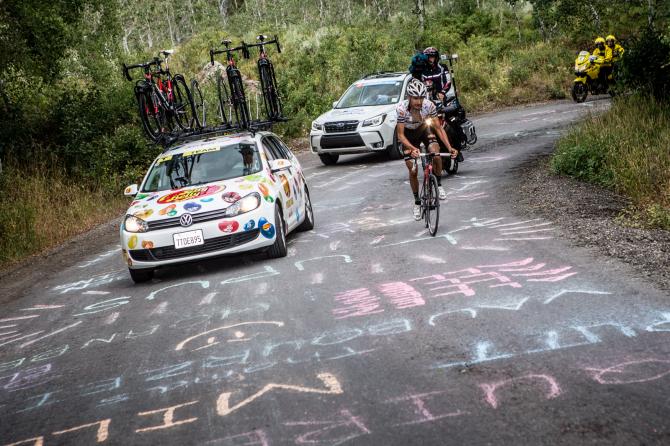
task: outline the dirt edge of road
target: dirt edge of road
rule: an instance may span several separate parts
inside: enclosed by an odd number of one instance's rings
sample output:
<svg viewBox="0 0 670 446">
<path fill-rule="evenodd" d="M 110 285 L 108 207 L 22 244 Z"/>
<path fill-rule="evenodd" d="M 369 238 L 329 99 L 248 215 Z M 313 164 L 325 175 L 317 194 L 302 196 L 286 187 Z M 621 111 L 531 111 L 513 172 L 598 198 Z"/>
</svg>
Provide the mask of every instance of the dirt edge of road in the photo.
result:
<svg viewBox="0 0 670 446">
<path fill-rule="evenodd" d="M 545 218 L 554 222 L 560 228 L 562 235 L 578 246 L 594 249 L 598 254 L 612 257 L 632 266 L 641 276 L 656 284 L 663 290 L 670 290 L 670 232 L 662 230 L 641 229 L 624 226 L 616 217 L 629 205 L 628 200 L 610 191 L 594 185 L 556 174 L 549 167 L 550 155 L 542 155 L 524 163 L 515 170 L 515 179 L 509 185 L 508 195 L 511 199 L 511 205 L 517 212 Z"/>
<path fill-rule="evenodd" d="M 0 304 L 4 304 L 18 298 L 38 278 L 42 279 L 52 277 L 63 269 L 70 267 L 84 260 L 91 260 L 91 253 L 99 252 L 106 247 L 119 242 L 120 217 L 101 224 L 86 232 L 76 236 L 57 246 L 48 250 L 32 255 L 27 258 L 0 271 Z M 121 258 L 120 248 L 117 255 Z"/>
</svg>

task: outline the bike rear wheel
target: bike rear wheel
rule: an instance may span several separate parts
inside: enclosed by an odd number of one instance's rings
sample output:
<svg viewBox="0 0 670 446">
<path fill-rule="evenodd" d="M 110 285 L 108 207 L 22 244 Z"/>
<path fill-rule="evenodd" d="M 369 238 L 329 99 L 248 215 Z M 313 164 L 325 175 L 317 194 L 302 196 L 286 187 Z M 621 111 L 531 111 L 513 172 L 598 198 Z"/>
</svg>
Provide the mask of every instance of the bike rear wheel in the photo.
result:
<svg viewBox="0 0 670 446">
<path fill-rule="evenodd" d="M 232 75 L 229 71 L 229 80 L 231 91 L 231 98 L 238 125 L 243 128 L 247 128 L 250 121 L 250 116 L 242 82 L 241 76 L 238 71 Z"/>
<path fill-rule="evenodd" d="M 227 87 L 222 75 L 219 73 L 217 73 L 217 89 L 219 105 L 219 116 L 222 123 L 226 125 L 230 124 L 229 118 L 226 114 L 226 107 L 228 107 L 230 103 L 230 95 Z"/>
<path fill-rule="evenodd" d="M 281 102 L 279 97 L 273 68 L 271 64 L 259 64 L 259 71 L 265 107 L 268 119 L 273 120 L 281 118 L 282 112 Z"/>
<path fill-rule="evenodd" d="M 197 80 L 193 79 L 191 82 L 191 90 L 194 102 L 195 114 L 194 120 L 191 126 L 193 128 L 201 128 L 206 126 L 206 112 L 205 101 Z"/>
<path fill-rule="evenodd" d="M 173 79 L 173 99 L 172 104 L 175 120 L 178 126 L 184 130 L 189 130 L 196 127 L 195 124 L 197 120 L 193 98 L 184 78 L 180 75 L 176 75 Z"/>
<path fill-rule="evenodd" d="M 439 212 L 440 204 L 437 179 L 432 173 L 428 179 L 427 179 L 424 192 L 424 202 L 425 210 L 424 217 L 426 222 L 426 226 L 429 230 L 430 236 L 435 236 L 438 228 L 439 220 Z"/>
<path fill-rule="evenodd" d="M 145 132 L 152 141 L 157 141 L 166 126 L 165 114 L 161 104 L 150 89 L 145 89 L 137 92 L 138 107 L 140 116 Z"/>
</svg>

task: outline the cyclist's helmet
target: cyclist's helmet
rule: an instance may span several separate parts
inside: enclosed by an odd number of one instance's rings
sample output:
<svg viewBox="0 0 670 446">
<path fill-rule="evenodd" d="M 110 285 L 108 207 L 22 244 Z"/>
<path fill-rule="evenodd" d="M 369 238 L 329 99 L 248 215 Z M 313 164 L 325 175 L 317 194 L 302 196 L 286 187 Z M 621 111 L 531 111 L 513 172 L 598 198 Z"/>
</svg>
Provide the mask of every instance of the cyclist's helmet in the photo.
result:
<svg viewBox="0 0 670 446">
<path fill-rule="evenodd" d="M 426 85 L 425 87 L 424 83 L 414 78 L 413 78 L 408 82 L 407 93 L 408 96 L 417 97 L 425 97 L 427 92 Z"/>
<path fill-rule="evenodd" d="M 424 54 L 429 57 L 435 57 L 437 61 L 438 60 L 440 55 L 438 49 L 437 49 L 434 47 L 426 47 L 428 48 L 424 49 L 423 54 Z"/>
</svg>

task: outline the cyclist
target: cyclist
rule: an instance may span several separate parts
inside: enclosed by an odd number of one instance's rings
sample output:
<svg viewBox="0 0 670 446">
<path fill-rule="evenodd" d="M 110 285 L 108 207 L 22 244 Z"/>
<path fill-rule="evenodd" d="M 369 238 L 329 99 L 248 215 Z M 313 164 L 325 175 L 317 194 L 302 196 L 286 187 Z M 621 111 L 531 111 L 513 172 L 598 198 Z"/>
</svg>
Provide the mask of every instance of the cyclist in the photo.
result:
<svg viewBox="0 0 670 446">
<path fill-rule="evenodd" d="M 423 72 L 421 80 L 428 86 L 432 86 L 432 92 L 435 99 L 443 100 L 450 87 L 448 68 L 439 63 L 440 57 L 439 51 L 433 47 L 427 47 L 422 53 L 428 57 L 428 67 Z"/>
<path fill-rule="evenodd" d="M 440 154 L 440 149 L 435 134 L 435 132 L 451 153 L 452 158 L 456 158 L 457 152 L 450 144 L 444 129 L 433 123 L 437 116 L 437 110 L 435 105 L 432 101 L 426 100 L 427 88 L 420 80 L 413 78 L 408 82 L 407 93 L 408 99 L 400 102 L 397 107 L 397 114 L 398 118 L 396 127 L 399 142 L 403 145 L 404 158 L 409 174 L 409 180 L 414 199 L 413 213 L 415 220 L 421 220 L 421 210 L 418 189 L 418 169 L 414 169 L 414 160 L 420 156 L 420 146 L 422 142 L 427 151 Z M 434 157 L 433 166 L 438 182 L 438 192 L 440 200 L 446 200 L 446 193 L 441 185 L 442 163 L 441 157 Z"/>
</svg>

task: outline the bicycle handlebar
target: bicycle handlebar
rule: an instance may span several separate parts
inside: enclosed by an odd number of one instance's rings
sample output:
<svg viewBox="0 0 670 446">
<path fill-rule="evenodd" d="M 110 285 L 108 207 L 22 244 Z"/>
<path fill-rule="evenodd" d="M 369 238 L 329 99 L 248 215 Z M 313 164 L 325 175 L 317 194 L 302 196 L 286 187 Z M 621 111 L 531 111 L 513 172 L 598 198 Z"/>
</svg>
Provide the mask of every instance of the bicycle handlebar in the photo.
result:
<svg viewBox="0 0 670 446">
<path fill-rule="evenodd" d="M 249 48 L 256 47 L 260 47 L 262 48 L 266 46 L 266 45 L 270 45 L 275 44 L 277 49 L 278 53 L 282 53 L 281 48 L 278 37 L 279 36 L 275 35 L 273 40 L 268 41 L 264 40 L 268 37 L 264 35 L 260 35 L 256 37 L 258 41 L 259 39 L 259 43 L 255 44 L 251 44 L 245 45 Z"/>
<path fill-rule="evenodd" d="M 136 69 L 141 68 L 145 70 L 145 72 L 153 66 L 157 66 L 160 70 L 160 66 L 163 61 L 156 56 L 153 61 L 142 63 L 137 64 L 127 65 L 123 62 L 123 73 L 128 81 L 133 81 L 130 75 L 130 71 Z"/>
<path fill-rule="evenodd" d="M 221 42 L 224 44 L 226 48 L 221 50 L 212 49 L 211 48 L 209 52 L 211 65 L 214 65 L 214 56 L 220 54 L 226 53 L 228 58 L 231 57 L 231 54 L 241 50 L 244 58 L 247 59 L 249 58 L 248 44 L 247 46 L 243 41 L 242 45 L 234 48 L 229 48 L 230 40 L 225 40 Z"/>
</svg>

